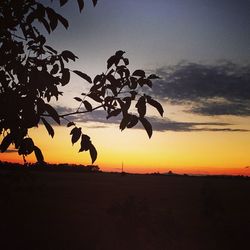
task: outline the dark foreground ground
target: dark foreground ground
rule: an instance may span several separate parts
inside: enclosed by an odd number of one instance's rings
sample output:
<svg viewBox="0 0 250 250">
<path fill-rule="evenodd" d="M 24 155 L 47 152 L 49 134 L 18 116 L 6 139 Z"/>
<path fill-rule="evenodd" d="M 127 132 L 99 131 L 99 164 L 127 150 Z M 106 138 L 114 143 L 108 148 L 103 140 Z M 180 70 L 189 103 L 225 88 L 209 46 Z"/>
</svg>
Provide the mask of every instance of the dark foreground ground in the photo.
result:
<svg viewBox="0 0 250 250">
<path fill-rule="evenodd" d="M 10 172 L 0 172 L 0 249 L 43 249 L 62 250 L 66 249 L 107 250 L 174 250 L 211 250 L 232 249 L 236 250 L 249 249 L 250 225 L 250 180 L 234 179 L 175 176 L 133 175 L 125 175 L 102 173 L 81 173 L 12 171 Z"/>
</svg>

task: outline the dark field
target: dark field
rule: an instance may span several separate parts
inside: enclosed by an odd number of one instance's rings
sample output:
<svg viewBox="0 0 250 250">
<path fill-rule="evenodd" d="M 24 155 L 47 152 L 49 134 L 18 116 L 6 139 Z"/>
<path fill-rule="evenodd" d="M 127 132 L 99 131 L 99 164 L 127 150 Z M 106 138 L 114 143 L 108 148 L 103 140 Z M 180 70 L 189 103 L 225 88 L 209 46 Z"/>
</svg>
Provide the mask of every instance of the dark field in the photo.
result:
<svg viewBox="0 0 250 250">
<path fill-rule="evenodd" d="M 179 250 L 248 249 L 250 233 L 250 181 L 241 179 L 145 175 L 125 175 L 102 173 L 31 172 L 26 171 L 0 172 L 0 249 L 52 249 L 121 250 L 141 249 L 146 250 L 174 249 Z"/>
</svg>

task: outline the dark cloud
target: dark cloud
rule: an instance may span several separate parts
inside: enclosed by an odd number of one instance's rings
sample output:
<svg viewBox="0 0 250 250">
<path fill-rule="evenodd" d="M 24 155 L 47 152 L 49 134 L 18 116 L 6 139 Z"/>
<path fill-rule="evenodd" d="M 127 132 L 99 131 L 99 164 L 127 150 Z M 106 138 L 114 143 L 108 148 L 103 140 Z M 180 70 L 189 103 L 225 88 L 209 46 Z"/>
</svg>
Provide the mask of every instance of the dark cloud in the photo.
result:
<svg viewBox="0 0 250 250">
<path fill-rule="evenodd" d="M 249 132 L 249 130 L 241 129 L 236 129 L 232 128 L 233 124 L 226 123 L 212 122 L 181 122 L 173 121 L 168 119 L 150 118 L 150 120 L 155 131 L 159 131 L 163 132 L 165 131 L 186 132 L 212 131 L 217 132 L 221 131 L 224 132 Z"/>
<path fill-rule="evenodd" d="M 110 121 L 106 119 L 106 113 L 102 110 L 96 110 L 92 112 L 86 113 L 81 113 L 76 115 L 70 115 L 71 113 L 75 113 L 77 110 L 77 108 L 75 109 L 64 106 L 54 106 L 54 107 L 59 115 L 61 116 L 63 115 L 67 115 L 63 118 L 61 118 L 61 125 L 66 125 L 69 121 L 74 122 L 89 122 L 106 123 L 110 123 Z M 57 125 L 57 123 L 51 118 L 47 116 L 45 116 L 45 119 L 52 125 Z M 80 113 L 83 110 L 79 110 Z"/>
<path fill-rule="evenodd" d="M 233 132 L 247 132 L 250 130 L 240 129 L 236 129 L 232 128 L 233 124 L 228 123 L 216 122 L 179 122 L 168 119 L 153 117 L 148 117 L 148 118 L 152 125 L 154 131 L 158 131 L 162 132 L 167 131 L 183 132 L 200 131 L 221 131 L 228 132 L 226 131 Z M 98 128 L 103 128 L 107 127 L 112 124 L 119 125 L 121 118 L 120 116 L 114 117 L 109 118 L 111 119 L 106 119 L 106 112 L 102 110 L 96 110 L 89 113 L 82 114 L 75 116 L 70 116 L 66 118 L 71 121 L 81 123 L 85 123 L 85 127 Z M 74 110 L 66 107 L 57 107 L 58 113 L 62 114 L 74 112 Z M 139 122 L 135 129 L 144 129 Z M 93 126 L 88 123 L 90 122 L 94 122 L 97 124 Z M 65 125 L 68 122 L 66 121 L 62 123 Z"/>
<path fill-rule="evenodd" d="M 81 122 L 85 123 L 89 122 L 104 123 L 116 123 L 120 122 L 119 117 L 111 117 L 110 119 L 106 119 L 107 113 L 103 110 L 95 110 L 92 112 L 84 113 L 76 115 L 71 115 L 64 117 L 71 121 L 76 122 Z M 72 109 L 65 107 L 63 107 L 59 106 L 61 107 L 56 107 L 56 109 L 60 115 L 63 114 L 72 113 L 76 111 L 76 109 Z M 62 118 L 62 122 L 66 123 L 68 122 L 63 119 Z"/>
<path fill-rule="evenodd" d="M 190 110 L 194 113 L 210 116 L 221 115 L 225 115 L 244 116 L 250 116 L 250 103 L 246 101 L 246 102 L 243 103 L 239 102 L 229 102 L 231 103 L 224 102 L 220 102 L 209 101 L 198 104 L 197 104 Z"/>
<path fill-rule="evenodd" d="M 225 115 L 250 116 L 250 65 L 239 65 L 225 61 L 215 65 L 209 65 L 184 62 L 174 66 L 162 68 L 157 70 L 157 74 L 161 76 L 161 80 L 156 81 L 153 91 L 154 95 L 160 99 L 167 100 L 173 103 L 184 104 L 192 104 L 191 112 L 207 115 Z"/>
</svg>

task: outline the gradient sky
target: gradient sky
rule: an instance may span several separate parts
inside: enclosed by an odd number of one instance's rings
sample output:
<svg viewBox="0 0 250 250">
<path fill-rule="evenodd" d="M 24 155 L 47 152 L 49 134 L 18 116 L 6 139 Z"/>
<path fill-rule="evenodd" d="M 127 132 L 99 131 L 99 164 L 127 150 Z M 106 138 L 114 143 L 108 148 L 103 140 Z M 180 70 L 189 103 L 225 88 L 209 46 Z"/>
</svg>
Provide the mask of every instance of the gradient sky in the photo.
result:
<svg viewBox="0 0 250 250">
<path fill-rule="evenodd" d="M 70 67 L 88 73 L 91 77 L 106 71 L 106 60 L 117 50 L 124 50 L 130 61 L 130 70 L 141 68 L 149 72 L 156 72 L 162 79 L 156 82 L 151 94 L 159 99 L 165 108 L 164 118 L 160 120 L 156 113 L 150 112 L 152 124 L 155 129 L 153 136 L 149 141 L 145 131 L 138 128 L 120 132 L 117 119 L 108 124 L 101 111 L 76 119 L 90 137 L 98 150 L 99 155 L 96 163 L 104 170 L 119 171 L 123 161 L 126 172 L 166 172 L 170 170 L 179 173 L 213 173 L 250 174 L 250 156 L 250 78 L 250 1 L 246 0 L 143 0 L 100 0 L 94 9 L 90 1 L 86 1 L 84 11 L 80 14 L 75 0 L 61 8 L 55 2 L 53 6 L 68 19 L 71 27 L 66 31 L 62 26 L 48 38 L 48 43 L 59 50 L 69 49 L 76 54 L 80 59 Z M 71 147 L 69 131 L 66 127 L 57 127 L 55 138 L 51 139 L 42 125 L 30 132 L 36 142 L 43 150 L 47 162 L 64 162 L 90 164 L 90 158 L 87 153 L 78 154 L 78 146 Z M 72 76 L 72 82 L 63 90 L 65 95 L 58 104 L 60 113 L 77 108 L 77 102 L 72 99 L 83 91 L 86 85 L 77 76 Z M 15 153 L 9 152 L 0 156 L 4 160 L 18 161 L 22 158 Z M 35 157 L 31 156 L 28 160 L 33 161 Z M 41 1 L 49 5 L 51 1 Z"/>
</svg>

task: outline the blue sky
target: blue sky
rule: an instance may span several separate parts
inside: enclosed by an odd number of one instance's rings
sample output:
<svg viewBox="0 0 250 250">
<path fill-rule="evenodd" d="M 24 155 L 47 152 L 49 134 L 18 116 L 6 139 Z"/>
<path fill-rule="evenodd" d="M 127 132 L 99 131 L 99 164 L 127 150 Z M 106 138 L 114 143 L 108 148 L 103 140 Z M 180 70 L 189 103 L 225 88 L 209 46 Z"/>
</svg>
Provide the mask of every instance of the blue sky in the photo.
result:
<svg viewBox="0 0 250 250">
<path fill-rule="evenodd" d="M 99 0 L 97 6 L 93 7 L 90 0 L 85 0 L 85 7 L 82 13 L 79 13 L 77 2 L 73 0 L 61 8 L 56 0 L 52 5 L 64 16 L 68 18 L 70 26 L 68 30 L 60 27 L 48 37 L 48 43 L 59 50 L 71 50 L 80 58 L 75 62 L 70 64 L 70 68 L 83 71 L 92 77 L 106 71 L 106 60 L 118 50 L 124 50 L 130 61 L 129 70 L 143 69 L 151 73 L 156 73 L 162 78 L 156 82 L 151 94 L 161 102 L 165 109 L 164 118 L 156 117 L 156 113 L 148 112 L 155 132 L 150 141 L 141 127 L 120 133 L 119 128 L 119 120 L 115 118 L 108 123 L 102 111 L 73 118 L 91 137 L 98 147 L 99 156 L 97 163 L 102 167 L 117 167 L 125 158 L 128 171 L 148 171 L 152 169 L 162 171 L 169 169 L 184 171 L 182 167 L 191 171 L 200 171 L 201 166 L 214 172 L 220 166 L 222 170 L 236 168 L 239 173 L 249 165 L 250 143 L 250 60 L 250 1 L 244 0 L 233 1 L 229 0 L 123 0 Z M 58 110 L 60 114 L 76 110 L 79 104 L 73 98 L 83 92 L 88 84 L 72 73 L 70 83 L 63 90 L 66 95 L 60 100 Z M 69 139 L 68 131 L 58 128 L 60 136 L 53 141 L 55 147 L 66 154 L 60 154 L 55 160 L 55 152 L 46 144 L 45 148 L 48 161 L 58 161 L 81 162 L 86 157 L 78 156 L 74 149 L 70 150 L 66 143 Z M 46 132 L 43 128 L 34 134 L 43 146 L 42 135 Z M 44 0 L 49 6 L 52 1 Z"/>
<path fill-rule="evenodd" d="M 102 61 L 109 57 L 113 52 L 119 49 L 125 50 L 134 65 L 138 67 L 155 68 L 170 64 L 174 64 L 182 60 L 194 61 L 211 62 L 223 59 L 232 60 L 238 62 L 244 62 L 249 61 L 250 51 L 250 35 L 249 31 L 250 19 L 250 3 L 246 0 L 233 1 L 229 0 L 202 0 L 156 0 L 158 1 L 148 0 L 143 1 L 135 0 L 100 0 L 95 8 L 91 6 L 90 1 L 84 1 L 86 2 L 84 11 L 80 14 L 77 8 L 77 4 L 72 1 L 59 10 L 62 13 L 70 20 L 70 27 L 68 33 L 62 29 L 58 32 L 54 34 L 53 42 L 62 48 L 70 48 L 76 52 L 80 58 L 79 63 L 88 69 L 88 64 L 92 72 L 95 68 L 99 69 Z"/>
<path fill-rule="evenodd" d="M 118 50 L 124 50 L 130 61 L 129 70 L 143 69 L 150 73 L 156 73 L 162 78 L 156 81 L 151 94 L 161 102 L 165 110 L 163 119 L 150 111 L 149 115 L 155 132 L 150 141 L 140 128 L 119 132 L 119 120 L 115 118 L 108 122 L 102 110 L 72 119 L 82 126 L 98 146 L 99 155 L 97 164 L 108 167 L 112 165 L 114 170 L 126 158 L 126 168 L 143 171 L 153 170 L 165 171 L 170 169 L 177 170 L 183 167 L 187 169 L 200 171 L 200 167 L 215 169 L 220 166 L 223 170 L 236 167 L 238 172 L 250 165 L 249 159 L 250 151 L 250 31 L 250 0 L 244 0 L 99 0 L 97 6 L 93 7 L 90 0 L 85 0 L 85 9 L 80 14 L 76 1 L 71 0 L 60 9 L 58 1 L 53 0 L 52 6 L 69 20 L 70 27 L 67 31 L 61 26 L 47 38 L 48 44 L 60 51 L 69 49 L 80 58 L 75 62 L 70 64 L 70 68 L 83 71 L 92 77 L 106 71 L 106 60 Z M 81 162 L 86 157 L 78 156 L 76 148 L 71 149 L 69 131 L 63 127 L 57 127 L 59 136 L 53 139 L 54 147 L 48 144 L 48 136 L 45 128 L 39 126 L 39 130 L 34 130 L 34 135 L 47 155 L 47 161 Z M 88 84 L 72 73 L 70 84 L 63 88 L 64 95 L 56 105 L 59 113 L 75 111 L 79 104 L 73 98 L 83 92 Z M 51 5 L 51 0 L 42 0 L 44 4 Z M 55 147 L 61 150 L 54 151 Z"/>
<path fill-rule="evenodd" d="M 233 1 L 229 0 L 159 0 L 155 1 L 151 0 L 140 1 L 130 0 L 125 1 L 119 0 L 99 0 L 97 7 L 93 7 L 90 1 L 85 1 L 85 7 L 82 13 L 79 12 L 76 1 L 71 1 L 60 9 L 58 2 L 52 4 L 70 21 L 70 28 L 66 31 L 62 26 L 49 37 L 49 41 L 60 50 L 71 49 L 80 59 L 71 66 L 87 73 L 92 77 L 106 70 L 106 60 L 117 50 L 125 50 L 130 61 L 130 69 L 142 68 L 151 72 L 157 72 L 163 79 L 156 84 L 155 90 L 156 94 L 165 101 L 169 100 L 173 103 L 177 98 L 179 103 L 183 98 L 184 109 L 200 115 L 219 118 L 223 115 L 245 116 L 250 114 L 249 107 L 249 97 L 244 94 L 250 90 L 249 78 L 250 38 L 249 28 L 250 22 L 250 2 L 246 0 Z M 84 88 L 79 78 L 72 75 L 71 84 L 64 90 L 68 93 L 62 104 L 74 108 L 72 98 Z M 181 81 L 171 81 L 177 74 Z M 189 97 L 191 92 L 198 93 L 194 98 Z M 187 107 L 187 102 L 193 104 L 196 100 L 194 107 Z M 216 99 L 210 94 L 206 94 L 210 90 Z M 203 78 L 204 73 L 208 76 Z M 239 110 L 238 114 L 234 109 Z M 192 75 L 188 74 L 192 70 Z"/>
</svg>

